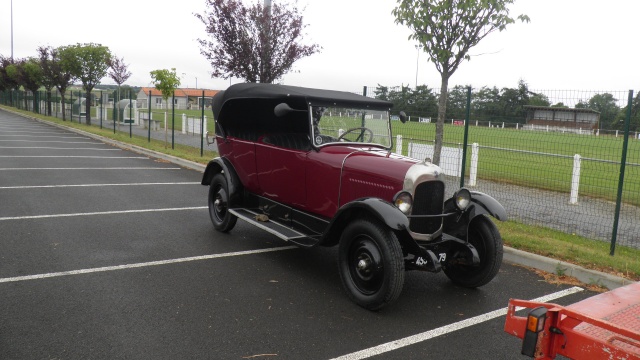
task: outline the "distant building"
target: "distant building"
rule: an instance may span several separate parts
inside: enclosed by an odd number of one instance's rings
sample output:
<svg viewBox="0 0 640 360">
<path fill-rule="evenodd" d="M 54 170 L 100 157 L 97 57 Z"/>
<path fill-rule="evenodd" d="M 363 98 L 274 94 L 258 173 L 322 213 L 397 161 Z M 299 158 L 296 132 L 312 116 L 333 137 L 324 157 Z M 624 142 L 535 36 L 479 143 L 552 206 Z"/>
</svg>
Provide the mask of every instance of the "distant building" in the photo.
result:
<svg viewBox="0 0 640 360">
<path fill-rule="evenodd" d="M 212 98 L 219 90 L 211 90 L 184 88 L 184 89 L 175 89 L 175 98 L 174 103 L 176 109 L 200 109 L 203 98 L 203 91 L 204 93 L 204 105 L 206 109 L 211 107 Z M 151 109 L 171 109 L 171 102 L 174 97 L 169 97 L 166 102 L 162 97 L 162 93 L 154 87 L 143 87 L 137 95 L 137 104 L 139 108 L 149 108 L 148 98 L 151 91 Z"/>
<path fill-rule="evenodd" d="M 599 129 L 600 112 L 591 109 L 573 108 L 545 107 L 541 106 L 523 106 L 527 110 L 526 121 L 527 125 L 536 126 L 546 126 L 558 128 L 577 129 Z"/>
</svg>

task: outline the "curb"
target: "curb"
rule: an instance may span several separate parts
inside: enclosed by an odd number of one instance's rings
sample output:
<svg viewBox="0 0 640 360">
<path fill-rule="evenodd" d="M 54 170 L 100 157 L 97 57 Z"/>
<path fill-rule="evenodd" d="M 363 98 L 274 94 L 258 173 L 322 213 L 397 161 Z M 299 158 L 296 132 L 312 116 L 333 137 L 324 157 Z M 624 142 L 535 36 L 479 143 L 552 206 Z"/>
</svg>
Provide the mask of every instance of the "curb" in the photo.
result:
<svg viewBox="0 0 640 360">
<path fill-rule="evenodd" d="M 635 282 L 625 278 L 585 268 L 577 265 L 531 253 L 505 246 L 504 251 L 503 260 L 509 263 L 533 268 L 557 275 L 559 269 L 565 275 L 576 278 L 582 283 L 603 286 L 610 290 Z M 18 113 L 13 113 L 15 114 L 89 137 L 126 150 L 130 150 L 144 155 L 168 161 L 182 167 L 193 170 L 204 172 L 206 166 L 202 164 L 179 158 L 174 156 L 156 152 L 148 149 L 114 140 L 78 129 L 66 127 L 58 124 L 48 122 L 37 118 Z"/>
<path fill-rule="evenodd" d="M 558 270 L 562 271 L 565 275 L 576 278 L 582 283 L 603 286 L 611 290 L 634 282 L 624 278 L 593 270 L 587 269 L 577 265 L 557 260 L 515 249 L 505 246 L 503 260 L 510 263 L 529 267 L 544 271 L 549 273 L 558 274 Z"/>
</svg>

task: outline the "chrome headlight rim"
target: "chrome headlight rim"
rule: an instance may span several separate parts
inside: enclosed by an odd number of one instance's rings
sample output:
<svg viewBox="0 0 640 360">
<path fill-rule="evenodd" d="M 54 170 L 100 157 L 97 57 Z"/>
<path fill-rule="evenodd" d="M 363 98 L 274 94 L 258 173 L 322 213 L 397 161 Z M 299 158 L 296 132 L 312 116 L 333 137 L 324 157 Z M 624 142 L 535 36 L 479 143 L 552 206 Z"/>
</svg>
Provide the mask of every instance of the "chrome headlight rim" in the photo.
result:
<svg viewBox="0 0 640 360">
<path fill-rule="evenodd" d="M 393 198 L 393 203 L 402 213 L 406 215 L 410 215 L 413 203 L 413 199 L 412 195 L 408 192 L 403 190 L 395 194 Z"/>
<path fill-rule="evenodd" d="M 464 211 L 470 206 L 471 202 L 471 194 L 469 190 L 465 188 L 460 188 L 460 189 L 456 191 L 453 197 L 454 198 L 454 202 L 458 210 L 463 211 Z"/>
</svg>

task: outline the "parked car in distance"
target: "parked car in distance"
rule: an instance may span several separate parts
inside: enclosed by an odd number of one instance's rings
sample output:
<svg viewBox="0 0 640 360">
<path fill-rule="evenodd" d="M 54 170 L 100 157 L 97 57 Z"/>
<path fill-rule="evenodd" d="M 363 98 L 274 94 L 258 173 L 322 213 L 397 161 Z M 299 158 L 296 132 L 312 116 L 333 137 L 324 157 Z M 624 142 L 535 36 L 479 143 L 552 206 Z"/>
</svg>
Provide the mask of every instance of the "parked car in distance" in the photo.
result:
<svg viewBox="0 0 640 360">
<path fill-rule="evenodd" d="M 216 231 L 231 231 L 239 218 L 300 247 L 339 246 L 339 271 L 343 287 L 350 298 L 365 309 L 377 310 L 397 299 L 403 289 L 405 270 L 442 271 L 456 284 L 472 288 L 484 285 L 495 277 L 502 263 L 503 245 L 499 232 L 488 216 L 506 220 L 506 211 L 500 203 L 488 195 L 460 187 L 451 198 L 446 199 L 442 170 L 428 160 L 420 161 L 392 153 L 391 103 L 345 92 L 269 84 L 235 84 L 215 95 L 213 102 L 216 140 L 220 156 L 210 161 L 203 175 L 202 184 L 209 187 L 208 202 L 210 218 Z M 396 114 L 404 123 L 406 116 L 402 113 Z"/>
</svg>

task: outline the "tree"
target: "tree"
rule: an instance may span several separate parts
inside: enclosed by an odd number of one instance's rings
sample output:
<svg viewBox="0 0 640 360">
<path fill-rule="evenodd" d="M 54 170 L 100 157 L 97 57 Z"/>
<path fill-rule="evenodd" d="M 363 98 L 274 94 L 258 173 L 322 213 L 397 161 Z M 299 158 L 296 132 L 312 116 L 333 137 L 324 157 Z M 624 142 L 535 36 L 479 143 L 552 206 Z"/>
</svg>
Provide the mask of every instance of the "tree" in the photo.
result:
<svg viewBox="0 0 640 360">
<path fill-rule="evenodd" d="M 446 112 L 449 79 L 455 73 L 462 61 L 471 59 L 468 51 L 488 35 L 496 30 L 502 31 L 510 24 L 516 21 L 509 16 L 507 5 L 511 4 L 516 0 L 421 0 L 397 0 L 398 6 L 392 11 L 397 23 L 408 26 L 413 32 L 410 38 L 418 41 L 441 75 L 441 84 L 433 163 L 439 164 L 443 138 L 444 121 Z M 522 21 L 530 21 L 526 15 L 521 15 L 517 18 Z"/>
<path fill-rule="evenodd" d="M 70 66 L 67 66 L 64 60 L 66 58 L 72 58 L 74 54 L 64 54 L 65 50 L 70 52 L 73 50 L 69 50 L 64 47 L 55 48 L 51 47 L 39 47 L 38 51 L 40 59 L 40 63 L 43 70 L 43 84 L 49 91 L 49 85 L 52 84 L 57 88 L 61 95 L 62 113 L 63 121 L 66 121 L 65 100 L 66 91 L 72 82 L 74 78 L 71 73 Z"/>
<path fill-rule="evenodd" d="M 23 85 L 27 90 L 31 91 L 33 99 L 33 112 L 37 111 L 37 95 L 38 90 L 42 85 L 43 76 L 43 72 L 38 60 L 38 59 L 31 57 L 23 60 L 21 68 L 23 80 Z"/>
<path fill-rule="evenodd" d="M 206 25 L 206 32 L 212 40 L 198 39 L 201 47 L 201 52 L 213 66 L 212 77 L 221 77 L 225 79 L 232 77 L 241 78 L 248 82 L 272 83 L 291 71 L 295 61 L 318 52 L 320 48 L 317 44 L 309 45 L 301 44 L 304 28 L 302 16 L 296 6 L 289 8 L 285 5 L 277 4 L 264 8 L 259 2 L 250 7 L 245 7 L 241 0 L 207 0 L 208 10 L 203 14 L 194 14 Z"/>
<path fill-rule="evenodd" d="M 117 92 L 117 104 L 119 104 L 120 94 L 120 88 L 123 83 L 127 81 L 132 74 L 128 70 L 128 65 L 124 62 L 124 58 L 120 58 L 113 56 L 108 61 L 109 70 L 108 73 L 109 77 L 116 82 L 118 87 Z M 118 111 L 117 115 L 119 118 L 120 111 Z M 118 117 L 116 120 L 120 120 Z"/>
<path fill-rule="evenodd" d="M 0 91 L 12 90 L 17 89 L 18 85 L 7 72 L 7 68 L 14 63 L 13 59 L 5 57 L 0 55 Z M 13 93 L 10 93 L 10 99 L 12 106 L 13 104 Z"/>
<path fill-rule="evenodd" d="M 176 69 L 172 68 L 171 70 L 163 69 L 151 71 L 150 74 L 153 80 L 155 88 L 160 91 L 165 102 L 166 102 L 173 93 L 180 85 L 180 80 L 176 73 Z"/>
<path fill-rule="evenodd" d="M 617 104 L 617 99 L 614 98 L 612 94 L 608 93 L 601 94 L 597 94 L 592 97 L 588 100 L 587 107 L 590 109 L 598 111 L 600 114 L 600 124 L 606 124 L 615 128 L 619 124 L 615 117 L 619 114 L 620 109 Z"/>
<path fill-rule="evenodd" d="M 100 44 L 89 43 L 85 44 L 79 44 L 67 46 L 62 51 L 64 67 L 69 70 L 71 74 L 82 82 L 86 95 L 85 109 L 87 126 L 91 124 L 90 110 L 91 102 L 91 92 L 96 85 L 100 83 L 100 80 L 106 76 L 111 56 L 109 48 Z"/>
</svg>

